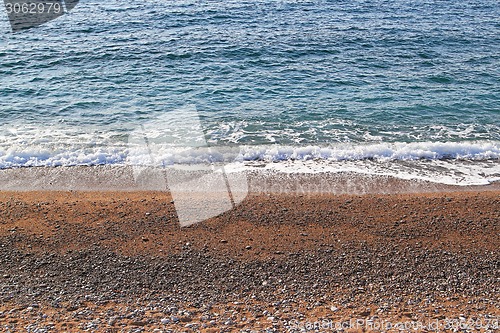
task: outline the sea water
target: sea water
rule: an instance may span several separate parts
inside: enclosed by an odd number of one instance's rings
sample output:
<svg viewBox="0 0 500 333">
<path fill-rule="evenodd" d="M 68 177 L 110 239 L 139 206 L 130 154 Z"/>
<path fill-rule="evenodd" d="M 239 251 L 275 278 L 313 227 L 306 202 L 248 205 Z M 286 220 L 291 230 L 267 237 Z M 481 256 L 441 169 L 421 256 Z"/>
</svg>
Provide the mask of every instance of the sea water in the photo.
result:
<svg viewBox="0 0 500 333">
<path fill-rule="evenodd" d="M 136 2 L 83 0 L 68 14 L 35 28 L 11 33 L 5 12 L 0 10 L 0 168 L 89 165 L 123 165 L 153 161 L 161 165 L 228 163 L 227 170 L 269 169 L 284 172 L 355 172 L 462 185 L 486 184 L 500 180 L 500 7 L 497 0 L 453 1 L 394 0 L 346 1 L 313 0 L 309 1 L 142 1 Z M 139 129 L 148 129 L 145 139 L 155 145 L 155 158 L 151 159 L 151 150 L 133 146 L 129 137 Z M 174 124 L 165 119 L 173 115 L 181 121 Z M 228 147 L 232 154 L 219 153 Z"/>
</svg>

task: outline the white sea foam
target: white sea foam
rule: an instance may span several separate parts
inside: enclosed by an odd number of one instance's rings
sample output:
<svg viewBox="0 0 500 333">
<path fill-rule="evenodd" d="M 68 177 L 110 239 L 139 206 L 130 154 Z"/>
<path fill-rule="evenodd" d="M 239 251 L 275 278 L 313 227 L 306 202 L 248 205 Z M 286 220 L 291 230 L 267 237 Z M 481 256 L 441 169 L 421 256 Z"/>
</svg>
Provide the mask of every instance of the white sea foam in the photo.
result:
<svg viewBox="0 0 500 333">
<path fill-rule="evenodd" d="M 417 180 L 449 185 L 469 186 L 474 185 L 487 185 L 500 180 L 500 162 L 496 160 L 475 161 L 461 160 L 423 160 L 401 161 L 353 160 L 345 161 L 311 160 L 305 161 L 286 161 L 278 163 L 270 163 L 263 165 L 255 162 L 251 163 L 234 163 L 226 166 L 226 172 L 238 172 L 249 170 L 270 171 L 270 172 L 311 174 L 318 173 L 350 173 L 377 176 L 388 176 L 406 180 Z"/>
<path fill-rule="evenodd" d="M 41 132 L 36 136 L 23 134 L 20 130 L 0 137 L 0 169 L 20 167 L 94 165 L 141 165 L 170 166 L 178 164 L 187 165 L 213 163 L 225 164 L 228 171 L 252 170 L 256 168 L 296 173 L 339 172 L 353 172 L 377 175 L 389 175 L 406 179 L 417 179 L 447 184 L 470 185 L 481 185 L 500 180 L 500 141 L 485 141 L 385 143 L 358 144 L 352 143 L 318 146 L 248 145 L 206 147 L 202 143 L 185 145 L 163 140 L 161 134 L 149 133 L 151 137 L 148 147 L 128 143 L 122 138 L 118 140 L 112 135 L 101 133 L 85 133 L 72 137 L 65 136 L 56 130 Z"/>
<path fill-rule="evenodd" d="M 327 147 L 312 146 L 300 147 L 267 146 L 253 147 L 243 147 L 240 160 L 262 160 L 271 162 L 289 160 L 306 160 L 317 159 L 338 161 L 345 160 L 355 160 L 374 159 L 383 161 L 392 160 L 440 159 L 464 159 L 475 160 L 500 159 L 500 142 L 482 141 L 484 142 L 430 142 L 396 143 L 358 144 L 339 144 Z"/>
</svg>

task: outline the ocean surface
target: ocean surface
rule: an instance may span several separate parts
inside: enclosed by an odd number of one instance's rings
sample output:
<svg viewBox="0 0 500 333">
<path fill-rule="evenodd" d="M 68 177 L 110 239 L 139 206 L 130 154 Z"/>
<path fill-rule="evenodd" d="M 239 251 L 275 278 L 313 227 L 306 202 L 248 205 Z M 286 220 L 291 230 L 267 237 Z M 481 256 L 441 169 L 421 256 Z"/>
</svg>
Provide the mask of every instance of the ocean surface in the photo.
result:
<svg viewBox="0 0 500 333">
<path fill-rule="evenodd" d="M 0 9 L 0 169 L 37 166 L 181 164 L 228 163 L 228 170 L 267 169 L 288 172 L 355 172 L 462 185 L 486 184 L 500 180 L 500 8 L 497 0 L 435 1 L 404 0 L 336 1 L 166 1 L 148 0 L 136 2 L 83 0 L 70 13 L 37 28 L 11 33 L 5 10 Z"/>
</svg>

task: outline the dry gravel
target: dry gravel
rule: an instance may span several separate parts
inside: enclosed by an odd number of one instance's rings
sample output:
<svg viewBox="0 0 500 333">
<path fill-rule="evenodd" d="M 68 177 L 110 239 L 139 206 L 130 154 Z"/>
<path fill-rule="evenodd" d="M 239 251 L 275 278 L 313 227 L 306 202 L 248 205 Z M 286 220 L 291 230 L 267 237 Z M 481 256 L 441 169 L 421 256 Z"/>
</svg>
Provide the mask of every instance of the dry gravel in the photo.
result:
<svg viewBox="0 0 500 333">
<path fill-rule="evenodd" d="M 439 331 L 453 331 L 457 323 L 472 332 L 496 332 L 500 313 L 500 192 L 482 192 L 352 196 L 263 194 L 250 196 L 236 209 L 198 225 L 181 229 L 178 225 L 169 194 L 153 192 L 1 192 L 0 198 L 0 332 L 74 332 L 81 331 L 116 332 L 230 332 L 369 331 L 378 323 L 440 323 Z M 363 325 L 348 325 L 349 320 L 365 320 Z M 400 329 L 383 327 L 380 331 L 396 332 Z M 416 331 L 432 331 L 429 326 Z"/>
</svg>

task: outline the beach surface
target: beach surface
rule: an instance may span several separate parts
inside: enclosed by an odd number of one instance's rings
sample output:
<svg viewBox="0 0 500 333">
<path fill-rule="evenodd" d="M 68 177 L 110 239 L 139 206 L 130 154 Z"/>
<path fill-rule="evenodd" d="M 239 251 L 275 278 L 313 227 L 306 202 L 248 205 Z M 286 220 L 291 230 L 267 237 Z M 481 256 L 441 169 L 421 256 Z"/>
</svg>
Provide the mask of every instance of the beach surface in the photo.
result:
<svg viewBox="0 0 500 333">
<path fill-rule="evenodd" d="M 348 195 L 317 193 L 252 193 L 234 209 L 203 222 L 184 228 L 179 226 L 171 195 L 166 192 L 136 191 L 23 191 L 0 191 L 0 330 L 8 332 L 29 331 L 162 332 L 256 332 L 343 331 L 350 332 L 377 331 L 401 331 L 402 325 L 414 325 L 418 331 L 450 331 L 461 326 L 481 333 L 498 331 L 500 283 L 500 191 L 478 191 Z"/>
</svg>

